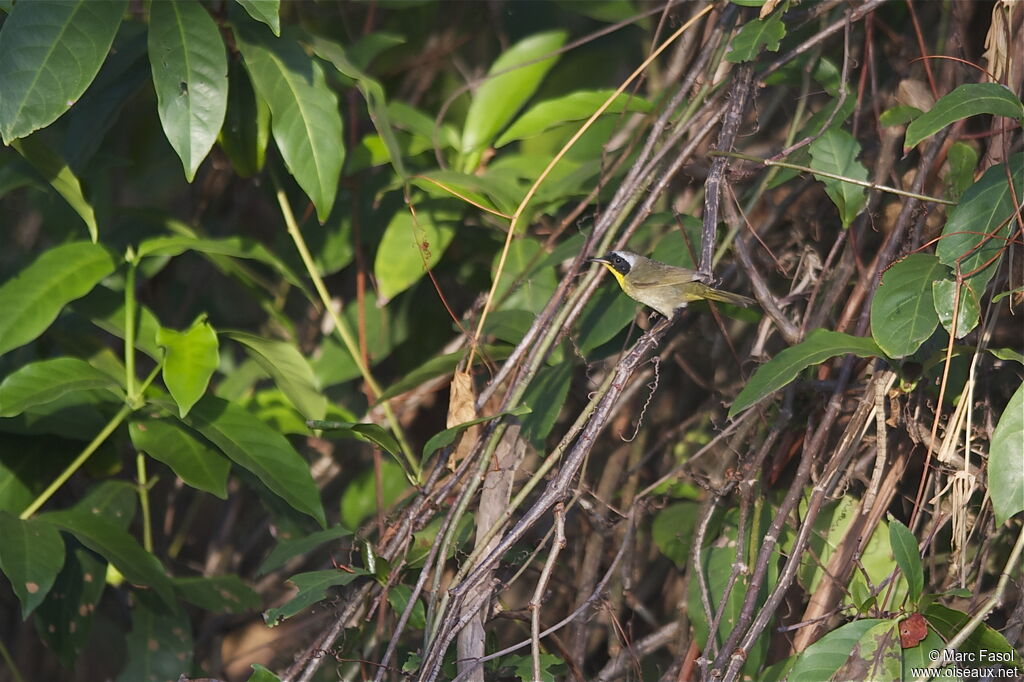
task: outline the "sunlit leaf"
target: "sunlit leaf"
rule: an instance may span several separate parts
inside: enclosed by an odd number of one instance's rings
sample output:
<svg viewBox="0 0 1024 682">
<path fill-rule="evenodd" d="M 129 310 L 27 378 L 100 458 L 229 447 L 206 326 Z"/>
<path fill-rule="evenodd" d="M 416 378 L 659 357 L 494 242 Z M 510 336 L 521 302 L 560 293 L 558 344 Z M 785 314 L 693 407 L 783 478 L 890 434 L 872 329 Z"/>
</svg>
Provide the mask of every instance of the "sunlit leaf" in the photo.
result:
<svg viewBox="0 0 1024 682">
<path fill-rule="evenodd" d="M 166 137 L 182 161 L 187 181 L 192 181 L 199 166 L 211 149 L 224 121 L 228 95 L 227 63 L 224 45 L 217 27 L 204 7 L 196 0 L 162 0 L 151 4 L 148 37 L 149 56 L 158 103 L 158 112 Z"/>
<path fill-rule="evenodd" d="M 55 319 L 66 304 L 86 294 L 105 277 L 114 271 L 116 264 L 115 258 L 104 246 L 83 242 L 72 242 L 47 250 L 12 278 L 0 285 L 0 310 L 4 311 L 0 318 L 0 355 L 31 341 L 41 334 Z"/>
<path fill-rule="evenodd" d="M 826 131 L 810 145 L 811 161 L 812 168 L 860 181 L 866 181 L 868 177 L 867 169 L 857 160 L 860 150 L 860 145 L 852 135 L 841 129 L 832 128 Z M 847 228 L 866 205 L 867 199 L 864 187 L 840 180 L 820 176 L 816 176 L 824 183 L 826 192 L 838 209 L 843 226 Z"/>
<path fill-rule="evenodd" d="M 49 0 L 45 2 L 19 2 L 12 9 L 0 29 L 0 89 L 0 133 L 7 144 L 51 123 L 68 109 L 82 94 L 96 75 L 112 43 L 128 4 L 127 0 L 112 0 L 101 2 L 89 0 Z"/>
<path fill-rule="evenodd" d="M 294 345 L 284 341 L 264 338 L 260 336 L 243 332 L 228 332 L 224 335 L 243 345 L 252 358 L 274 379 L 278 386 L 306 419 L 324 419 L 327 407 L 327 400 L 319 388 L 313 371 L 309 363 Z"/>
<path fill-rule="evenodd" d="M 187 484 L 195 488 L 206 491 L 222 499 L 227 499 L 226 488 L 230 464 L 221 454 L 174 422 L 166 419 L 145 418 L 133 420 L 129 426 L 129 433 L 134 447 L 166 465 Z"/>
<path fill-rule="evenodd" d="M 70 392 L 96 388 L 108 388 L 116 392 L 119 385 L 110 375 L 77 358 L 63 357 L 31 363 L 24 366 L 6 377 L 0 385 L 0 417 L 9 417 L 17 415 L 34 406 L 51 402 Z"/>
<path fill-rule="evenodd" d="M 86 198 L 78 178 L 63 159 L 38 136 L 31 136 L 11 143 L 11 146 L 19 152 L 67 202 L 82 219 L 86 226 L 91 240 L 96 243 L 98 237 L 98 227 L 93 207 Z"/>
<path fill-rule="evenodd" d="M 182 332 L 164 328 L 159 329 L 156 340 L 157 344 L 164 348 L 165 353 L 162 374 L 164 382 L 179 408 L 179 416 L 184 417 L 205 392 L 210 379 L 219 364 L 219 346 L 216 332 L 202 315 L 188 329 Z"/>
</svg>

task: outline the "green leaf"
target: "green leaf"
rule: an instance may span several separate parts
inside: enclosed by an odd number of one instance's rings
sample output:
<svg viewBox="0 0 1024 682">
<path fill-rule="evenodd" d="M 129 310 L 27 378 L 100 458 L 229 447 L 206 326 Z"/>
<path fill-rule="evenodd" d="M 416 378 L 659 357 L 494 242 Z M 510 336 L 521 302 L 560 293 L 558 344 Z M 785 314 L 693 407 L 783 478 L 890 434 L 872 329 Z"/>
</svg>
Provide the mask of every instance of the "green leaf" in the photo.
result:
<svg viewBox="0 0 1024 682">
<path fill-rule="evenodd" d="M 165 385 L 179 407 L 179 416 L 184 418 L 192 407 L 204 394 L 210 379 L 219 364 L 218 340 L 216 332 L 202 314 L 187 330 L 183 332 L 162 328 L 158 331 L 156 341 L 165 351 L 162 374 Z"/>
<path fill-rule="evenodd" d="M 695 502 L 685 501 L 673 504 L 659 511 L 654 518 L 651 531 L 652 538 L 660 551 L 681 569 L 685 568 L 689 560 L 695 526 L 699 511 L 699 505 Z"/>
<path fill-rule="evenodd" d="M 495 294 L 500 303 L 497 308 L 501 310 L 524 310 L 534 313 L 540 312 L 548 302 L 557 285 L 557 279 L 554 267 L 539 267 L 540 263 L 546 254 L 538 241 L 531 238 L 514 240 L 510 246 Z M 496 253 L 492 265 L 492 272 L 496 272 L 501 253 Z"/>
<path fill-rule="evenodd" d="M 46 597 L 54 583 L 65 561 L 65 546 L 59 532 L 51 525 L 37 519 L 22 520 L 0 510 L 0 537 L 4 538 L 0 545 L 0 569 L 9 581 L 21 605 L 22 619 L 26 619 Z"/>
<path fill-rule="evenodd" d="M 1008 519 L 1024 509 L 1024 384 L 1021 384 L 1011 398 L 1001 416 L 991 439 L 988 467 L 988 485 L 997 524 L 1001 525 Z"/>
<path fill-rule="evenodd" d="M 96 242 L 98 238 L 98 226 L 93 208 L 85 196 L 80 181 L 65 161 L 38 136 L 34 135 L 11 143 L 11 146 L 35 168 L 42 176 L 65 200 L 82 219 L 86 226 L 92 242 Z"/>
<path fill-rule="evenodd" d="M 953 280 L 942 279 L 932 283 L 933 304 L 940 323 L 947 332 L 953 334 L 954 338 L 962 338 L 976 327 L 980 318 L 980 306 L 977 295 L 970 284 L 961 285 L 957 299 L 956 284 Z M 957 322 L 954 334 L 952 328 L 954 312 L 956 312 Z"/>
<path fill-rule="evenodd" d="M 255 89 L 270 107 L 273 137 L 289 171 L 314 204 L 320 221 L 324 221 L 330 213 L 336 197 L 338 182 L 344 159 L 344 144 L 337 95 L 327 86 L 321 64 L 306 54 L 295 40 L 271 38 L 263 27 L 249 23 L 238 27 L 236 31 L 237 41 Z"/>
<path fill-rule="evenodd" d="M 105 558 L 120 571 L 130 583 L 149 586 L 155 590 L 167 605 L 173 606 L 176 602 L 173 595 L 173 586 L 157 558 L 143 549 L 134 538 L 112 521 L 85 511 L 76 509 L 40 514 L 37 518 L 57 526 L 73 535 L 83 544 Z"/>
<path fill-rule="evenodd" d="M 408 585 L 400 584 L 391 588 L 388 592 L 388 600 L 396 615 L 400 615 L 405 611 L 412 595 L 412 590 Z M 421 630 L 426 626 L 425 609 L 422 601 L 417 600 L 413 607 L 412 611 L 408 620 L 408 627 L 414 630 Z"/>
<path fill-rule="evenodd" d="M 313 371 L 309 363 L 297 348 L 288 342 L 264 338 L 256 335 L 243 332 L 228 332 L 224 335 L 238 342 L 244 346 L 251 357 L 271 376 L 282 391 L 299 411 L 308 419 L 323 419 L 327 409 L 327 400 L 320 390 Z"/>
<path fill-rule="evenodd" d="M 0 286 L 0 310 L 5 311 L 0 317 L 0 355 L 34 340 L 53 322 L 66 304 L 86 294 L 100 281 L 114 271 L 117 261 L 105 247 L 87 242 L 72 242 L 47 250 L 19 273 Z"/>
<path fill-rule="evenodd" d="M 541 369 L 527 388 L 522 398 L 522 404 L 529 406 L 532 411 L 522 419 L 521 437 L 529 442 L 538 450 L 544 450 L 544 440 L 552 429 L 564 405 L 571 381 L 572 363 L 566 361 L 556 365 Z"/>
<path fill-rule="evenodd" d="M 187 250 L 193 250 L 208 256 L 224 256 L 255 260 L 271 267 L 290 283 L 305 291 L 305 285 L 291 270 L 288 266 L 259 242 L 245 237 L 232 237 L 221 239 L 201 238 L 185 234 L 164 236 L 147 239 L 139 244 L 137 252 L 139 258 L 154 256 L 176 256 Z M 173 221 L 169 221 L 168 227 L 181 230 L 182 226 Z M 210 261 L 217 262 L 212 257 Z"/>
<path fill-rule="evenodd" d="M 295 509 L 312 517 L 322 526 L 326 525 L 319 494 L 306 462 L 284 437 L 242 407 L 208 394 L 197 402 L 184 421 L 216 445 L 233 461 L 254 474 L 273 492 Z"/>
<path fill-rule="evenodd" d="M 224 45 L 216 25 L 202 5 L 195 0 L 161 0 L 150 5 L 148 47 L 160 119 L 167 138 L 182 162 L 187 180 L 191 183 L 199 166 L 209 152 L 224 122 L 228 94 L 227 63 Z"/>
<path fill-rule="evenodd" d="M 563 660 L 552 654 L 544 653 L 539 656 L 541 675 L 538 680 L 533 673 L 533 660 L 531 655 L 519 655 L 505 656 L 500 659 L 502 664 L 512 667 L 515 676 L 519 678 L 520 682 L 554 682 L 558 679 L 564 679 L 551 668 L 565 665 Z"/>
<path fill-rule="evenodd" d="M 298 556 L 307 555 L 323 544 L 339 538 L 351 535 L 352 531 L 340 525 L 336 525 L 299 538 L 283 540 L 279 541 L 257 570 L 257 575 L 265 575 L 282 567 L 290 560 Z"/>
<path fill-rule="evenodd" d="M 270 135 L 270 109 L 266 102 L 255 93 L 250 79 L 239 60 L 233 60 L 229 67 L 229 79 L 228 100 L 225 120 L 218 139 L 219 144 L 229 158 L 236 173 L 242 177 L 250 177 L 258 173 L 263 169 L 266 150 Z"/>
<path fill-rule="evenodd" d="M 848 623 L 828 633 L 811 645 L 800 654 L 787 679 L 791 682 L 818 682 L 831 679 L 833 675 L 844 664 L 852 649 L 865 633 L 877 626 L 887 622 L 880 619 L 864 619 Z"/>
<path fill-rule="evenodd" d="M 340 520 L 345 527 L 358 528 L 361 523 L 375 514 L 378 507 L 376 488 L 375 473 L 371 467 L 355 476 L 346 487 L 340 500 Z M 382 459 L 380 476 L 381 480 L 381 492 L 380 507 L 386 511 L 409 488 L 409 483 L 401 466 L 391 459 Z"/>
<path fill-rule="evenodd" d="M 983 674 L 973 674 L 971 678 L 990 677 L 994 661 L 1004 661 L 1007 668 L 1015 668 L 1019 671 L 1024 670 L 1020 662 L 1020 656 L 1001 633 L 984 623 L 980 623 L 959 647 L 960 652 L 972 652 L 973 656 L 963 658 L 958 664 L 970 668 L 975 671 L 988 671 Z M 923 613 L 926 619 L 944 640 L 949 640 L 962 630 L 971 619 L 966 613 L 933 603 Z"/>
<path fill-rule="evenodd" d="M 857 160 L 860 150 L 860 145 L 852 135 L 841 129 L 833 128 L 826 131 L 810 145 L 811 161 L 812 168 L 860 181 L 866 181 L 868 177 L 867 169 Z M 864 187 L 850 183 L 820 176 L 815 176 L 824 183 L 826 192 L 837 208 L 844 228 L 849 226 L 853 220 L 866 206 L 867 200 Z"/>
<path fill-rule="evenodd" d="M 446 429 L 432 436 L 423 447 L 423 463 L 436 451 L 446 447 L 454 442 L 462 432 L 472 426 L 505 416 L 520 416 L 532 412 L 529 407 L 523 405 L 512 409 L 500 412 L 496 414 L 477 418 Z"/>
<path fill-rule="evenodd" d="M 338 435 L 359 440 L 368 440 L 397 458 L 401 458 L 401 449 L 396 439 L 384 428 L 374 423 L 361 423 L 317 420 L 307 420 L 308 428 L 329 431 L 339 431 Z"/>
<path fill-rule="evenodd" d="M 1006 248 L 1015 220 L 1014 197 L 1024 196 L 1024 154 L 1014 154 L 1008 164 L 999 164 L 988 169 L 982 177 L 965 191 L 958 205 L 946 222 L 936 249 L 936 254 L 941 262 L 956 271 L 957 263 L 960 263 L 960 273 L 967 278 L 976 293 L 982 296 L 1001 259 L 1000 254 Z M 1012 193 L 1007 179 L 1008 169 L 1012 175 L 1014 190 Z"/>
<path fill-rule="evenodd" d="M 313 51 L 320 57 L 332 63 L 339 72 L 353 80 L 366 101 L 369 115 L 374 126 L 388 153 L 388 158 L 396 172 L 402 178 L 408 177 L 402 158 L 402 152 L 391 123 L 384 88 L 379 82 L 368 75 L 347 56 L 344 49 L 338 44 L 319 37 L 313 37 Z M 388 38 L 383 38 L 386 44 Z"/>
<path fill-rule="evenodd" d="M 124 339 L 125 325 L 124 295 L 103 286 L 97 286 L 87 295 L 73 303 L 72 307 L 75 312 L 103 330 L 119 338 Z M 162 354 L 156 342 L 156 336 L 161 326 L 149 307 L 136 303 L 137 318 L 136 325 L 136 348 L 155 360 L 159 360 Z"/>
<path fill-rule="evenodd" d="M 421 366 L 407 373 L 404 377 L 388 388 L 378 397 L 378 403 L 406 392 L 415 388 L 424 382 L 442 375 L 451 374 L 466 355 L 467 351 L 462 350 L 435 357 L 428 360 Z M 508 357 L 512 349 L 507 346 L 484 345 L 480 349 L 481 354 L 493 361 L 499 361 Z"/>
<path fill-rule="evenodd" d="M 889 127 L 903 125 L 913 120 L 922 114 L 921 110 L 915 107 L 907 105 L 898 105 L 884 111 L 880 116 L 879 121 L 880 125 L 884 127 Z"/>
<path fill-rule="evenodd" d="M 246 682 L 282 682 L 278 676 L 265 667 L 257 663 L 252 664 L 253 672 L 247 680 Z"/>
<path fill-rule="evenodd" d="M 907 580 L 910 598 L 915 605 L 922 595 L 924 583 L 924 575 L 917 540 L 909 528 L 898 520 L 892 519 L 889 524 L 889 540 L 893 555 L 902 572 Z"/>
<path fill-rule="evenodd" d="M 637 305 L 633 300 L 623 295 L 618 286 L 612 284 L 601 287 L 588 302 L 579 318 L 579 330 L 576 342 L 580 352 L 585 355 L 612 339 L 636 317 Z"/>
<path fill-rule="evenodd" d="M 353 568 L 351 573 L 337 569 L 332 569 L 298 574 L 288 579 L 298 590 L 298 594 L 289 601 L 280 607 L 270 609 L 264 613 L 264 621 L 269 627 L 273 627 L 319 601 L 326 599 L 330 588 L 347 585 L 360 576 L 369 575 L 365 570 Z"/>
<path fill-rule="evenodd" d="M 96 388 L 109 388 L 116 394 L 119 386 L 116 380 L 106 373 L 77 358 L 62 357 L 31 363 L 24 366 L 6 377 L 0 385 L 0 417 L 9 417 L 17 415 L 34 406 L 51 402 L 70 392 Z"/>
<path fill-rule="evenodd" d="M 935 256 L 919 253 L 910 255 L 896 263 L 883 273 L 881 281 L 871 305 L 870 317 L 872 335 L 878 345 L 890 358 L 901 358 L 913 354 L 934 332 L 939 322 L 934 302 L 932 284 L 948 276 L 948 270 Z"/>
<path fill-rule="evenodd" d="M 129 426 L 129 433 L 134 447 L 166 465 L 188 485 L 210 493 L 221 499 L 227 499 L 226 486 L 231 464 L 220 453 L 195 437 L 181 426 L 169 419 L 143 418 L 132 421 Z"/>
<path fill-rule="evenodd" d="M 772 52 L 778 52 L 780 41 L 786 36 L 786 28 L 777 12 L 764 19 L 754 19 L 745 24 L 737 33 L 731 43 L 731 48 L 726 57 L 727 62 L 739 63 L 753 60 L 761 53 L 762 49 Z"/>
<path fill-rule="evenodd" d="M 866 631 L 852 647 L 842 666 L 835 673 L 832 679 L 841 680 L 863 679 L 868 680 L 902 680 L 902 652 L 900 642 L 898 621 L 893 619 L 882 621 Z"/>
<path fill-rule="evenodd" d="M 757 369 L 733 403 L 728 414 L 730 418 L 774 392 L 780 389 L 797 377 L 800 372 L 809 366 L 819 364 L 830 358 L 851 353 L 861 357 L 879 357 L 884 354 L 871 338 L 857 337 L 841 333 L 819 329 L 811 332 L 801 343 L 782 351 L 774 358 Z"/>
<path fill-rule="evenodd" d="M 138 488 L 131 483 L 121 480 L 106 480 L 91 488 L 86 495 L 74 505 L 73 509 L 79 513 L 103 517 L 121 530 L 127 531 L 130 527 L 136 513 L 138 501 Z"/>
<path fill-rule="evenodd" d="M 175 606 L 168 608 L 145 592 L 136 592 L 132 613 L 132 628 L 125 640 L 127 659 L 124 667 L 117 678 L 117 682 L 137 682 L 143 680 L 178 680 L 182 671 L 191 669 L 194 647 L 189 619 L 185 611 Z"/>
<path fill-rule="evenodd" d="M 84 649 L 89 639 L 93 616 L 106 584 L 104 579 L 106 564 L 90 551 L 80 546 L 69 547 L 63 566 L 52 588 L 34 614 L 35 627 L 40 638 L 57 656 L 64 667 L 71 670 L 80 651 Z"/>
<path fill-rule="evenodd" d="M 949 188 L 948 193 L 951 198 L 959 199 L 974 182 L 974 172 L 977 166 L 979 158 L 978 152 L 973 146 L 961 141 L 957 141 L 950 145 L 947 151 L 947 161 L 950 170 L 946 178 Z"/>
<path fill-rule="evenodd" d="M 497 133 L 509 123 L 515 114 L 535 92 L 558 57 L 554 56 L 534 61 L 561 48 L 567 35 L 562 31 L 553 31 L 527 37 L 506 50 L 492 65 L 488 72 L 488 77 L 475 92 L 467 114 L 462 137 L 462 149 L 464 153 L 479 151 L 491 142 Z M 490 76 L 505 71 L 502 75 Z"/>
<path fill-rule="evenodd" d="M 268 26 L 276 37 L 280 35 L 280 21 L 279 17 L 280 7 L 280 0 L 235 0 L 239 5 L 244 8 L 249 15 L 254 19 Z"/>
<path fill-rule="evenodd" d="M 613 94 L 614 90 L 597 90 L 593 91 L 579 91 L 541 102 L 533 106 L 516 119 L 500 136 L 494 144 L 497 149 L 513 141 L 535 136 L 549 129 L 568 122 L 588 119 Z M 626 93 L 620 93 L 605 110 L 605 114 L 617 114 L 627 111 L 650 112 L 652 107 L 651 103 L 640 97 Z"/>
<path fill-rule="evenodd" d="M 437 264 L 455 235 L 455 229 L 450 221 L 454 216 L 446 212 L 435 217 L 430 210 L 422 210 L 418 207 L 415 222 L 409 211 L 403 209 L 396 212 L 388 224 L 377 251 L 374 266 L 380 299 L 377 304 L 384 305 L 395 296 L 409 288 L 426 274 L 427 270 Z"/>
<path fill-rule="evenodd" d="M 1005 86 L 995 83 L 975 83 L 962 85 L 938 100 L 930 110 L 916 119 L 908 126 L 904 144 L 905 149 L 915 147 L 919 142 L 954 122 L 978 114 L 989 114 L 1008 117 L 1020 121 L 1024 120 L 1024 104 Z"/>
<path fill-rule="evenodd" d="M 199 576 L 172 578 L 176 589 L 184 599 L 210 612 L 219 613 L 243 613 L 261 607 L 261 597 L 235 574 L 207 577 Z"/>
<path fill-rule="evenodd" d="M 96 75 L 108 52 L 128 4 L 126 0 L 99 2 L 88 0 L 50 0 L 46 2 L 18 2 L 11 11 L 0 30 L 0 86 L 0 133 L 7 144 L 51 123 L 68 109 L 80 97 Z"/>
</svg>

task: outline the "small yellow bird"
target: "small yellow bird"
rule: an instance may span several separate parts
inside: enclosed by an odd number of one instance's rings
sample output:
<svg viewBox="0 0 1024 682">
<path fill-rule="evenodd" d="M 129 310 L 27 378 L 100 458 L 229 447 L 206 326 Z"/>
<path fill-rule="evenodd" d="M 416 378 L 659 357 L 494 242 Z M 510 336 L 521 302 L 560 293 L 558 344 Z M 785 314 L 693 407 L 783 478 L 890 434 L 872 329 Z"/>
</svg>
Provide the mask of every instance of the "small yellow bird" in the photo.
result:
<svg viewBox="0 0 1024 682">
<path fill-rule="evenodd" d="M 750 306 L 755 301 L 742 295 L 715 289 L 698 280 L 698 273 L 692 270 L 655 261 L 628 251 L 615 250 L 599 258 L 589 259 L 607 267 L 615 277 L 621 288 L 628 296 L 668 317 L 692 301 L 707 299 L 745 307 Z"/>
</svg>

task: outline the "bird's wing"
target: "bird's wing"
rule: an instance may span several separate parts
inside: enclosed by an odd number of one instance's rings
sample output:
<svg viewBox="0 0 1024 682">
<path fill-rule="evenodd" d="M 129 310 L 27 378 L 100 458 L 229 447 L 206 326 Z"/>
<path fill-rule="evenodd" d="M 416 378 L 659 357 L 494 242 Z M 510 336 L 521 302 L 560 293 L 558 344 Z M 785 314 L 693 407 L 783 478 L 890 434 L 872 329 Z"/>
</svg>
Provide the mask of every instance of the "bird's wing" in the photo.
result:
<svg viewBox="0 0 1024 682">
<path fill-rule="evenodd" d="M 635 280 L 632 282 L 633 286 L 646 287 L 655 287 L 674 286 L 691 282 L 696 281 L 695 271 L 680 267 L 659 264 L 650 268 L 650 272 L 645 274 L 643 280 Z"/>
</svg>

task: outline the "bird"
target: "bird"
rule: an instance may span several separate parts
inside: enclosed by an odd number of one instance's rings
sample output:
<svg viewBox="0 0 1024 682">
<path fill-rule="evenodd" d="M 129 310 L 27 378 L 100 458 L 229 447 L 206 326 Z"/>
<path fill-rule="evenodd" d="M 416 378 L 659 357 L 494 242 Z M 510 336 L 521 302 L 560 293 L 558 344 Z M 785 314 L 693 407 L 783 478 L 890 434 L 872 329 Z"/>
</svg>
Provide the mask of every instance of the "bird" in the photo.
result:
<svg viewBox="0 0 1024 682">
<path fill-rule="evenodd" d="M 719 290 L 701 282 L 696 271 L 659 262 L 626 250 L 613 250 L 603 256 L 589 260 L 603 265 L 613 274 L 621 288 L 628 296 L 669 318 L 693 301 L 706 299 L 746 307 L 755 303 L 752 299 L 735 293 Z"/>
</svg>

